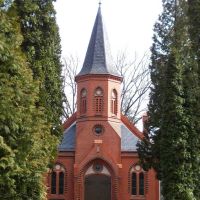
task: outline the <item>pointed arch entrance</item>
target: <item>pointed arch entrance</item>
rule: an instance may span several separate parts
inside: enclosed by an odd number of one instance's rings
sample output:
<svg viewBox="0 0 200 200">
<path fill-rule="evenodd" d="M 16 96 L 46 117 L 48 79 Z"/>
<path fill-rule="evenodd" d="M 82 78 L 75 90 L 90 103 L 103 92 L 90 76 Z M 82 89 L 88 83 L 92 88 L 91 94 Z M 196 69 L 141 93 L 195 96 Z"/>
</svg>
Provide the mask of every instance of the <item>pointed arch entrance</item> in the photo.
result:
<svg viewBox="0 0 200 200">
<path fill-rule="evenodd" d="M 104 161 L 100 159 L 97 159 L 93 160 L 86 165 L 85 172 L 83 178 L 83 186 L 84 190 L 83 194 L 84 200 L 112 200 L 114 199 L 113 180 L 114 176 L 112 168 Z"/>
<path fill-rule="evenodd" d="M 92 174 L 94 175 L 90 175 L 86 177 L 85 178 L 85 196 L 84 200 L 111 200 L 111 177 L 103 174 Z"/>
</svg>

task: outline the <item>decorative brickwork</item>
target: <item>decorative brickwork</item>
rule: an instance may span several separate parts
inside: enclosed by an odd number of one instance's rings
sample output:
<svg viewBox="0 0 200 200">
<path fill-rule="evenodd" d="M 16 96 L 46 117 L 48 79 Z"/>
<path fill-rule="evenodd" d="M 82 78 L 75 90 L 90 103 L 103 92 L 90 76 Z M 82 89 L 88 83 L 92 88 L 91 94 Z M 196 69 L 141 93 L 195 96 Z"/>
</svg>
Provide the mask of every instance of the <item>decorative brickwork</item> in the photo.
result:
<svg viewBox="0 0 200 200">
<path fill-rule="evenodd" d="M 64 133 L 61 143 L 58 148 L 59 152 L 55 162 L 55 168 L 46 175 L 48 194 L 46 199 L 73 200 L 97 200 L 98 192 L 101 197 L 105 197 L 104 200 L 159 200 L 159 183 L 153 170 L 146 172 L 138 165 L 139 159 L 136 150 L 137 141 L 143 138 L 143 133 L 138 130 L 127 118 L 121 114 L 121 104 L 120 102 L 122 77 L 118 74 L 112 62 L 111 57 L 108 56 L 107 42 L 105 38 L 104 28 L 102 22 L 100 7 L 97 16 L 84 63 L 80 73 L 75 78 L 77 85 L 77 112 L 72 115 L 63 125 Z M 53 171 L 57 174 L 52 182 L 51 176 Z M 90 187 L 89 183 L 95 183 L 96 187 L 94 186 Z M 56 194 L 50 194 L 52 190 Z M 64 194 L 62 189 L 64 183 Z M 105 180 L 105 185 L 101 184 Z M 104 195 L 99 193 L 105 192 Z M 64 172 L 64 181 L 63 177 Z"/>
</svg>

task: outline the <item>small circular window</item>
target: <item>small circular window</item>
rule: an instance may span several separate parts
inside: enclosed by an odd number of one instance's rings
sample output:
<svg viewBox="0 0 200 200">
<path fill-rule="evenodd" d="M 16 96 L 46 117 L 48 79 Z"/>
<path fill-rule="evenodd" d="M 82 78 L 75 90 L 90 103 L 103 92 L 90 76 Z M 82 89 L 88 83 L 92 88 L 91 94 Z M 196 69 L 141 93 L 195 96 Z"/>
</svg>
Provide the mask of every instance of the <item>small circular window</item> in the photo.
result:
<svg viewBox="0 0 200 200">
<path fill-rule="evenodd" d="M 103 170 L 103 166 L 101 164 L 97 163 L 93 165 L 93 170 L 98 173 L 99 173 Z"/>
<path fill-rule="evenodd" d="M 141 169 L 140 165 L 136 165 L 135 168 L 136 171 L 140 171 Z"/>
<path fill-rule="evenodd" d="M 98 124 L 99 125 L 95 125 L 93 129 L 93 132 L 98 136 L 102 134 L 104 130 L 103 126 Z"/>
</svg>

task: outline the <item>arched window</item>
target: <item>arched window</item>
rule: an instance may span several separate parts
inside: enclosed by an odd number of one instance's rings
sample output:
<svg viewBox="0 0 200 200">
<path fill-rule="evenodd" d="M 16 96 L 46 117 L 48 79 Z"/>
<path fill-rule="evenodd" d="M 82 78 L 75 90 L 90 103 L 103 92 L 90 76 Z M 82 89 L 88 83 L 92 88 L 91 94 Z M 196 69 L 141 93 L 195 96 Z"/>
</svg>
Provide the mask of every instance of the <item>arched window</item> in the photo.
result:
<svg viewBox="0 0 200 200">
<path fill-rule="evenodd" d="M 132 167 L 131 172 L 131 195 L 144 196 L 145 194 L 145 178 L 143 169 L 138 165 L 136 165 Z"/>
<path fill-rule="evenodd" d="M 59 194 L 64 194 L 64 172 L 60 172 L 59 175 Z"/>
<path fill-rule="evenodd" d="M 144 195 L 144 174 L 142 171 L 139 175 L 139 195 Z"/>
<path fill-rule="evenodd" d="M 66 174 L 64 167 L 62 166 L 63 165 L 57 164 L 53 167 L 51 175 L 51 194 L 60 194 L 60 195 L 64 194 L 65 182 L 65 172 Z"/>
<path fill-rule="evenodd" d="M 117 93 L 115 89 L 113 91 L 112 89 L 111 100 L 111 112 L 116 115 L 117 115 L 117 105 L 118 107 L 117 98 Z"/>
<path fill-rule="evenodd" d="M 51 192 L 52 194 L 56 194 L 56 172 L 52 172 L 51 177 Z"/>
<path fill-rule="evenodd" d="M 85 114 L 87 109 L 87 101 L 86 96 L 87 98 L 87 93 L 86 89 L 82 89 L 81 92 L 80 108 L 80 112 L 81 114 Z"/>
<path fill-rule="evenodd" d="M 136 195 L 137 193 L 137 177 L 136 173 L 133 172 L 132 175 L 132 182 L 131 193 L 132 195 Z"/>
<path fill-rule="evenodd" d="M 103 110 L 103 90 L 99 87 L 97 88 L 96 89 L 94 95 L 94 102 L 95 112 L 97 113 L 101 113 Z"/>
</svg>

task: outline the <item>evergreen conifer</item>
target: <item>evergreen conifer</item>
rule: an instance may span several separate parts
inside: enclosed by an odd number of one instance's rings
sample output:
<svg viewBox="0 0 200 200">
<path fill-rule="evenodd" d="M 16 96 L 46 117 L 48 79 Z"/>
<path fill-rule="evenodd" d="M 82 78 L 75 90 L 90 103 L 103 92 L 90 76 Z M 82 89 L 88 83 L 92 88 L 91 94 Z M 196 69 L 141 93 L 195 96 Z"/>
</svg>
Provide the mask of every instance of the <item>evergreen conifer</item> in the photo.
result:
<svg viewBox="0 0 200 200">
<path fill-rule="evenodd" d="M 147 128 L 144 140 L 138 144 L 138 152 L 144 168 L 148 169 L 152 167 L 157 171 L 158 177 L 162 182 L 162 193 L 165 200 L 194 200 L 195 198 L 194 190 L 195 186 L 193 173 L 192 160 L 191 142 L 189 142 L 195 134 L 191 134 L 191 115 L 188 114 L 186 106 L 188 102 L 191 107 L 191 105 L 186 96 L 189 81 L 186 81 L 189 74 L 186 73 L 190 65 L 189 63 L 190 53 L 189 49 L 190 45 L 188 35 L 188 19 L 186 15 L 187 11 L 187 6 L 186 1 L 164 0 L 163 3 L 163 12 L 155 26 L 154 42 L 152 48 L 151 64 L 150 67 L 152 84 L 149 107 L 149 120 L 147 124 Z"/>
<path fill-rule="evenodd" d="M 58 31 L 58 27 L 56 23 L 55 12 L 53 4 L 54 0 L 42 0 L 38 1 L 30 0 L 15 0 L 16 7 L 21 25 L 21 29 L 24 39 L 22 45 L 22 50 L 26 55 L 29 63 L 29 67 L 33 70 L 33 78 L 39 82 L 39 94 L 38 105 L 44 107 L 45 117 L 46 122 L 51 124 L 51 132 L 59 137 L 61 133 L 60 127 L 61 123 L 63 94 L 61 73 L 62 67 L 60 58 L 61 56 L 61 52 L 60 39 Z"/>
<path fill-rule="evenodd" d="M 47 167 L 50 162 L 55 157 L 56 147 L 58 143 L 58 133 L 53 134 L 49 130 L 59 125 L 60 121 L 59 116 L 55 124 L 52 120 L 48 120 L 47 110 L 42 103 L 39 103 L 41 98 L 41 80 L 34 78 L 34 74 L 29 62 L 27 62 L 27 55 L 24 54 L 21 49 L 24 39 L 21 33 L 20 20 L 21 20 L 17 15 L 16 8 L 12 3 L 12 1 L 0 1 L 0 81 L 0 154 L 0 199 L 30 200 L 31 199 L 45 199 L 46 195 L 46 189 L 44 179 L 44 175 L 47 171 Z M 55 110 L 61 110 L 56 107 Z M 49 118 L 53 119 L 51 114 Z M 61 69 L 57 69 L 58 73 Z M 54 97 L 56 102 L 57 97 Z"/>
</svg>

